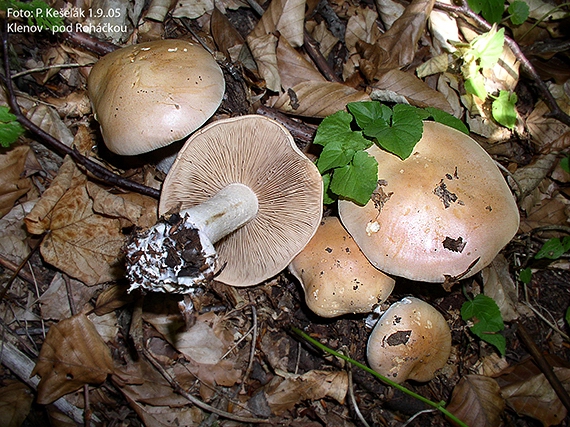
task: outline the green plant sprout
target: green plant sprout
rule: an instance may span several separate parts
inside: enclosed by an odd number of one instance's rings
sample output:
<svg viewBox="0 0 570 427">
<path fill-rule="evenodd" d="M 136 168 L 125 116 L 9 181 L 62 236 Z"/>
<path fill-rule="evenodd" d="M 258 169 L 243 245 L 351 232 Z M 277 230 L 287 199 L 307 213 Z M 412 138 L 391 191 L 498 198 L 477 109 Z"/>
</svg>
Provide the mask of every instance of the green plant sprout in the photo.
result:
<svg viewBox="0 0 570 427">
<path fill-rule="evenodd" d="M 25 130 L 21 124 L 17 120 L 16 116 L 10 112 L 9 108 L 5 106 L 0 106 L 0 145 L 3 147 L 8 147 L 14 143 L 24 132 Z"/>
<path fill-rule="evenodd" d="M 378 177 L 378 165 L 374 157 L 370 156 L 365 150 L 375 143 L 383 149 L 403 159 L 407 158 L 412 152 L 415 145 L 421 138 L 423 131 L 423 120 L 430 118 L 453 127 L 467 134 L 469 133 L 467 128 L 461 121 L 450 114 L 435 108 L 420 108 L 404 104 L 397 104 L 393 108 L 376 101 L 348 103 L 347 107 L 348 111 L 341 110 L 323 119 L 317 130 L 313 143 L 323 147 L 316 164 L 323 177 L 325 188 L 325 204 L 332 204 L 339 196 L 363 205 L 368 202 L 377 185 Z"/>
<path fill-rule="evenodd" d="M 504 324 L 499 307 L 493 299 L 483 294 L 479 294 L 474 298 L 464 303 L 461 308 L 461 315 L 463 320 L 471 322 L 469 327 L 471 332 L 482 340 L 492 345 L 498 349 L 503 357 L 506 351 L 506 341 L 504 336 L 498 333 L 504 329 Z"/>
<path fill-rule="evenodd" d="M 341 359 L 373 375 L 385 384 L 394 388 L 436 409 L 443 414 L 456 425 L 462 427 L 466 427 L 468 426 L 445 408 L 445 402 L 434 402 L 408 389 L 400 384 L 398 384 L 376 372 L 367 366 L 324 345 L 296 327 L 292 327 L 292 331 L 311 344 L 323 351 Z"/>
<path fill-rule="evenodd" d="M 498 23 L 502 20 L 505 9 L 505 0 L 468 0 L 468 5 L 474 12 L 482 15 L 484 19 L 491 23 Z M 520 25 L 527 20 L 529 13 L 529 6 L 523 1 L 518 0 L 511 3 L 507 10 L 509 14 L 505 19 L 510 19 L 514 25 Z"/>
<path fill-rule="evenodd" d="M 32 0 L 31 2 L 27 3 L 19 1 L 9 0 L 0 0 L 0 10 L 6 11 L 10 8 L 30 12 L 28 19 L 28 25 L 32 26 L 33 25 L 46 30 L 64 26 L 64 19 L 56 13 L 52 13 L 56 10 L 42 0 Z"/>
</svg>

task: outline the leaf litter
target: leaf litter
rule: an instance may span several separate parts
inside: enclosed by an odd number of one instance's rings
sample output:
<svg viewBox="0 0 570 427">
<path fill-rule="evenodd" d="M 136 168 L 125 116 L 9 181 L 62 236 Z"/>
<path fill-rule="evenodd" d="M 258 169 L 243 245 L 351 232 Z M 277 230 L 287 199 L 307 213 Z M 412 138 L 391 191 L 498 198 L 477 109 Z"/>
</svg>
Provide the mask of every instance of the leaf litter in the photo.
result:
<svg viewBox="0 0 570 427">
<path fill-rule="evenodd" d="M 362 362 L 368 330 L 354 317 L 325 322 L 306 311 L 299 290 L 286 272 L 253 289 L 232 289 L 220 284 L 194 298 L 195 314 L 178 309 L 185 302 L 177 297 L 127 295 L 122 268 L 122 249 L 132 227 L 147 227 L 156 221 L 156 202 L 148 197 L 122 192 L 90 179 L 70 159 L 56 160 L 56 166 L 39 150 L 35 161 L 29 134 L 17 148 L 1 152 L 2 181 L 0 255 L 6 276 L 31 250 L 33 239 L 41 239 L 40 254 L 32 253 L 31 261 L 11 287 L 1 305 L 5 326 L 13 335 L 26 333 L 27 346 L 41 380 L 35 400 L 46 404 L 62 396 L 81 407 L 81 387 L 88 385 L 94 419 L 122 419 L 128 425 L 200 425 L 213 413 L 190 403 L 178 389 L 200 397 L 206 404 L 237 416 L 268 418 L 291 425 L 359 425 L 350 393 L 354 393 L 363 416 L 391 426 L 422 411 L 410 403 L 399 407 L 393 392 L 369 378 L 351 385 L 350 374 L 335 359 L 325 358 L 286 335 L 291 323 L 301 325 L 334 349 L 342 348 Z M 500 359 L 492 347 L 475 340 L 459 317 L 461 291 L 456 288 L 449 295 L 402 282 L 397 293 L 422 295 L 444 311 L 454 331 L 454 357 L 431 384 L 410 384 L 410 388 L 433 399 L 448 401 L 450 409 L 471 426 L 492 425 L 515 419 L 518 425 L 533 426 L 525 416 L 535 418 L 544 425 L 560 425 L 566 413 L 549 384 L 528 360 L 515 335 L 515 318 L 531 327 L 541 348 L 555 350 L 568 360 L 568 345 L 526 306 L 534 305 L 560 327 L 565 328 L 562 309 L 570 305 L 562 263 L 535 266 L 532 282 L 522 288 L 516 274 L 544 241 L 541 229 L 568 226 L 568 175 L 553 173 L 567 149 L 568 127 L 549 117 L 545 102 L 534 99 L 528 115 L 518 115 L 514 131 L 499 127 L 489 114 L 490 106 L 462 92 L 462 76 L 453 70 L 453 61 L 420 79 L 412 70 L 450 47 L 449 41 L 469 40 L 476 34 L 447 13 L 433 9 L 433 1 L 417 0 L 404 7 L 393 2 L 378 2 L 380 15 L 373 5 L 342 1 L 316 2 L 277 0 L 266 3 L 262 19 L 243 2 L 209 3 L 177 2 L 173 17 L 187 17 L 200 36 L 208 38 L 209 27 L 219 50 L 241 66 L 250 105 L 262 104 L 310 123 L 345 108 L 346 103 L 372 99 L 405 102 L 420 107 L 438 107 L 468 121 L 472 132 L 499 146 L 515 141 L 527 153 L 526 162 L 507 150 L 500 159 L 510 173 L 515 193 L 518 187 L 523 217 L 520 234 L 482 275 L 481 282 L 468 283 L 494 298 L 506 322 L 507 356 Z M 85 70 L 55 68 L 46 73 L 31 75 L 37 91 L 57 108 L 40 103 L 26 106 L 33 121 L 44 130 L 113 168 L 102 150 L 92 149 L 97 137 L 88 121 L 89 107 L 83 90 Z M 0 411 L 16 426 L 30 413 L 30 390 L 6 377 L 0 385 Z M 84 63 L 97 59 L 83 50 L 56 43 L 38 55 L 23 49 L 35 65 L 64 65 L 72 60 Z M 506 48 L 498 64 L 486 74 L 488 90 L 512 89 L 521 82 L 516 59 Z M 307 29 L 342 82 L 328 82 L 303 46 Z M 140 37 L 188 36 L 179 19 L 167 17 Z M 566 83 L 549 86 L 563 110 L 568 111 Z M 136 165 L 134 178 L 160 182 L 160 173 Z M 568 379 L 566 363 L 550 359 L 556 373 L 567 388 Z M 535 16 L 546 5 L 538 0 L 530 7 Z M 121 174 L 133 173 L 128 164 L 118 163 Z M 115 42 L 126 40 L 125 34 L 109 34 Z M 53 424 L 62 425 L 61 416 L 52 415 Z M 221 418 L 223 426 L 239 423 Z M 415 426 L 427 421 L 419 414 Z M 444 419 L 435 419 L 436 425 L 446 425 Z"/>
</svg>

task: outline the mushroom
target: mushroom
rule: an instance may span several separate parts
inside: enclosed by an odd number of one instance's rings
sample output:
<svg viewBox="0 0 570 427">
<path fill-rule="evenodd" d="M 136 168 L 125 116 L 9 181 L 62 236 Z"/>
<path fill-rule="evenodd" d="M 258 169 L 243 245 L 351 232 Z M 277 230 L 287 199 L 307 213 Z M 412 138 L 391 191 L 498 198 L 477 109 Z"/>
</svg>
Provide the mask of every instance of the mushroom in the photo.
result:
<svg viewBox="0 0 570 427">
<path fill-rule="evenodd" d="M 431 305 L 417 298 L 407 297 L 391 305 L 380 318 L 374 328 L 369 338 L 367 349 L 367 357 L 370 367 L 377 372 L 395 382 L 400 383 L 408 379 L 423 382 L 431 380 L 437 371 L 445 365 L 449 357 L 451 349 L 451 334 L 449 326 L 443 316 Z"/>
<path fill-rule="evenodd" d="M 207 283 L 218 272 L 217 280 L 233 286 L 248 286 L 260 283 L 283 270 L 311 239 L 322 218 L 323 181 L 315 165 L 297 148 L 291 135 L 284 127 L 272 119 L 257 114 L 214 121 L 191 136 L 182 148 L 163 184 L 158 213 L 166 218 L 152 228 L 135 236 L 127 247 L 127 273 L 131 281 L 131 289 L 141 287 L 148 290 L 190 294 L 196 285 Z"/>
<path fill-rule="evenodd" d="M 503 177 L 491 157 L 470 137 L 454 129 L 438 123 L 424 121 L 424 131 L 411 156 L 403 161 L 374 145 L 367 151 L 378 160 L 379 181 L 370 201 L 364 207 L 347 200 L 339 200 L 339 215 L 344 225 L 371 263 L 384 272 L 414 280 L 440 283 L 451 277 L 467 277 L 487 266 L 516 233 L 519 225 L 519 212 L 513 196 Z"/>
<path fill-rule="evenodd" d="M 351 313 L 369 313 L 380 303 L 387 299 L 394 287 L 394 280 L 372 266 L 353 240 L 343 227 L 338 218 L 330 216 L 323 219 L 315 234 L 308 244 L 293 260 L 289 266 L 289 270 L 300 282 L 304 290 L 306 304 L 313 312 L 320 316 L 329 318 Z"/>
<path fill-rule="evenodd" d="M 218 108 L 224 95 L 225 85 L 222 71 L 211 55 L 201 46 L 187 41 L 170 39 L 143 43 L 122 48 L 106 55 L 93 66 L 88 78 L 88 93 L 106 145 L 113 152 L 120 155 L 136 155 L 154 150 L 184 138 L 204 124 Z"/>
</svg>

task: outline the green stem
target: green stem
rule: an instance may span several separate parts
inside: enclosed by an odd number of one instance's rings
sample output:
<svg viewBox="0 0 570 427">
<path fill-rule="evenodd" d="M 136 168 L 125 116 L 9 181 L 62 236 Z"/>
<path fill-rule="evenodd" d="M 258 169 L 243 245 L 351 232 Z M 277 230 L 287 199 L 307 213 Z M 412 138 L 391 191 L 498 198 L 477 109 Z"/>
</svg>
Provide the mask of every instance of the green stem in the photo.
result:
<svg viewBox="0 0 570 427">
<path fill-rule="evenodd" d="M 564 3 L 554 7 L 554 8 L 550 10 L 537 20 L 522 36 L 517 39 L 522 40 L 532 31 L 532 30 L 540 24 L 548 17 L 552 14 L 553 14 L 557 11 L 565 7 L 570 5 L 570 3 Z"/>
<path fill-rule="evenodd" d="M 404 393 L 438 410 L 442 413 L 458 426 L 463 427 L 469 427 L 451 413 L 445 409 L 444 402 L 434 402 L 428 399 L 381 375 L 367 366 L 336 351 L 331 349 L 308 335 L 296 327 L 292 327 L 293 332 L 295 333 L 318 348 L 330 354 L 348 362 L 362 369 L 376 377 L 385 384 L 395 388 Z"/>
</svg>

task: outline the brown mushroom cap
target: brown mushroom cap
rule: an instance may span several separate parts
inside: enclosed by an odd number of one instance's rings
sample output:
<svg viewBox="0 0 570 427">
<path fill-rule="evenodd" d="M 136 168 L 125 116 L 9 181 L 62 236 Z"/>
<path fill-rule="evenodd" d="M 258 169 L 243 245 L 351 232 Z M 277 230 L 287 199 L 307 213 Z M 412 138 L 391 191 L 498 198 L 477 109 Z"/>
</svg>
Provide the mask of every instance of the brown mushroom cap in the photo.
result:
<svg viewBox="0 0 570 427">
<path fill-rule="evenodd" d="M 378 321 L 369 338 L 367 350 L 368 363 L 372 369 L 397 383 L 410 379 L 418 381 L 428 381 L 434 377 L 437 370 L 441 369 L 446 364 L 451 351 L 451 333 L 448 325 L 444 318 L 437 310 L 427 303 L 417 298 L 407 297 L 391 305 Z"/>
<path fill-rule="evenodd" d="M 312 239 L 307 245 L 293 260 L 289 266 L 290 271 L 301 283 L 304 289 L 307 306 L 315 313 L 323 317 L 333 317 L 351 313 L 367 313 L 372 311 L 374 307 L 385 300 L 393 290 L 394 280 L 372 266 L 340 222 L 338 218 L 329 216 L 324 218 Z"/>
<path fill-rule="evenodd" d="M 96 118 L 99 122 L 105 143 L 112 152 L 122 155 L 134 155 L 154 150 L 186 137 L 207 121 L 220 105 L 225 89 L 223 73 L 213 57 L 201 46 L 187 41 L 170 39 L 143 43 L 122 48 L 105 56 L 94 65 L 88 77 L 88 91 Z"/>
<path fill-rule="evenodd" d="M 519 226 L 519 211 L 510 190 L 492 158 L 469 136 L 439 123 L 425 122 L 423 135 L 410 157 L 403 161 L 374 145 L 368 151 L 379 163 L 379 184 L 370 201 L 364 207 L 345 200 L 339 201 L 339 214 L 343 223 L 363 252 L 375 266 L 386 273 L 426 282 L 444 282 L 446 275 L 455 277 L 467 271 L 475 261 L 479 260 L 465 277 L 472 275 L 490 263 L 501 249 L 513 238 Z"/>
<path fill-rule="evenodd" d="M 217 265 L 221 272 L 216 280 L 235 286 L 247 286 L 259 283 L 282 271 L 310 240 L 319 225 L 322 215 L 323 184 L 321 176 L 316 167 L 296 146 L 290 132 L 276 121 L 260 115 L 248 115 L 214 122 L 192 135 L 179 153 L 163 185 L 159 208 L 160 215 L 176 209 L 186 209 L 197 205 L 211 198 L 221 190 L 231 184 L 240 183 L 250 188 L 256 195 L 258 204 L 257 216 L 215 244 L 218 257 Z"/>
</svg>

